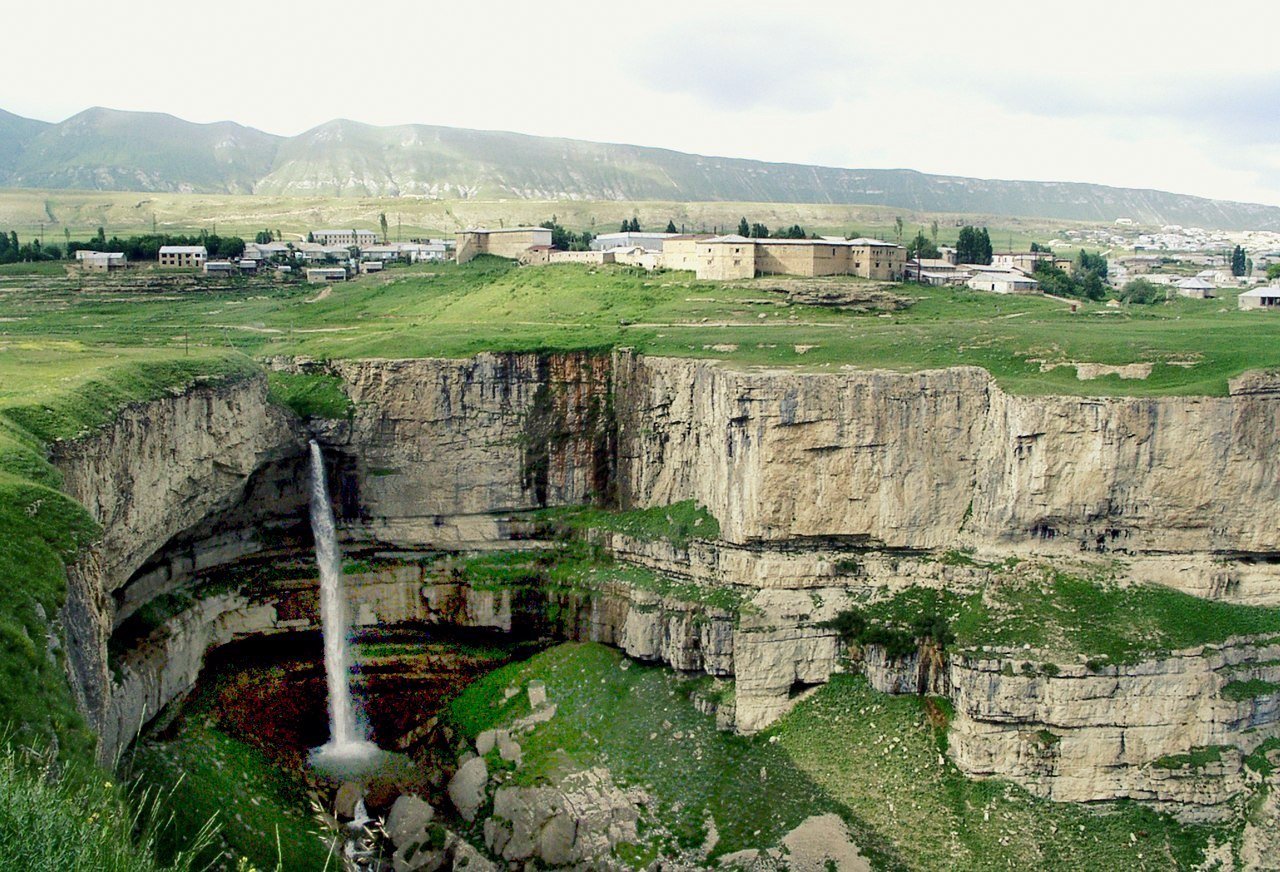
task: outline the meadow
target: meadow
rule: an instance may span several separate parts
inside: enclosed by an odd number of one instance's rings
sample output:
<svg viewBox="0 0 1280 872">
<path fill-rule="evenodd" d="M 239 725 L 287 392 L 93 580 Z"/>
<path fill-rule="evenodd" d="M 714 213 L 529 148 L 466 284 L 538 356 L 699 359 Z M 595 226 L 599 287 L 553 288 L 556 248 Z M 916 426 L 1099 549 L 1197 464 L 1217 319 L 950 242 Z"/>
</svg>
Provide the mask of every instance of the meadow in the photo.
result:
<svg viewBox="0 0 1280 872">
<path fill-rule="evenodd" d="M 323 288 L 297 282 L 233 281 L 197 290 L 130 292 L 128 279 L 96 280 L 77 276 L 0 276 L 0 406 L 77 384 L 85 374 L 116 362 L 177 360 L 218 355 L 304 355 L 318 358 L 467 356 L 482 351 L 573 351 L 629 347 L 646 354 L 721 359 L 734 366 L 798 367 L 813 371 L 878 368 L 906 371 L 961 365 L 984 367 L 1005 390 L 1017 393 L 1115 396 L 1226 395 L 1230 378 L 1249 370 L 1280 367 L 1280 321 L 1265 312 L 1238 312 L 1231 291 L 1214 300 L 1177 299 L 1165 304 L 1111 308 L 1103 304 L 907 285 L 888 288 L 912 301 L 908 308 L 894 312 L 857 312 L 791 302 L 772 279 L 725 283 L 701 282 L 685 271 L 648 274 L 632 268 L 570 265 L 524 269 L 487 257 L 468 264 L 407 267 Z M 1151 365 L 1146 378 L 1123 378 L 1116 373 L 1082 381 L 1074 363 Z M 867 290 L 872 284 L 847 278 L 848 287 Z"/>
</svg>

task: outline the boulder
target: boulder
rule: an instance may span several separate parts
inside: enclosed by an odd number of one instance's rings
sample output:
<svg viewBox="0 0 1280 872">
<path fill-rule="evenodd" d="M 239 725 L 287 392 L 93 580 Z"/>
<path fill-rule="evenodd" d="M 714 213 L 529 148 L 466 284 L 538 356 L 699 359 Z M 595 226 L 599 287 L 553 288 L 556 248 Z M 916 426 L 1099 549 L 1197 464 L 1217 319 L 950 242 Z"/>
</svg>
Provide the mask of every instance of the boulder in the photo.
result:
<svg viewBox="0 0 1280 872">
<path fill-rule="evenodd" d="M 429 803 L 416 796 L 410 795 L 402 795 L 395 801 L 387 818 L 384 828 L 389 838 L 398 848 L 423 835 L 427 827 L 434 818 L 434 809 Z"/>
<path fill-rule="evenodd" d="M 483 757 L 475 757 L 462 764 L 448 784 L 447 791 L 450 799 L 464 820 L 470 822 L 474 820 L 477 812 L 485 799 L 485 791 L 488 780 L 488 769 Z"/>
<path fill-rule="evenodd" d="M 334 813 L 337 818 L 347 820 L 354 818 L 356 805 L 364 796 L 364 789 L 358 782 L 348 781 L 342 783 L 335 795 L 334 804 Z"/>
</svg>

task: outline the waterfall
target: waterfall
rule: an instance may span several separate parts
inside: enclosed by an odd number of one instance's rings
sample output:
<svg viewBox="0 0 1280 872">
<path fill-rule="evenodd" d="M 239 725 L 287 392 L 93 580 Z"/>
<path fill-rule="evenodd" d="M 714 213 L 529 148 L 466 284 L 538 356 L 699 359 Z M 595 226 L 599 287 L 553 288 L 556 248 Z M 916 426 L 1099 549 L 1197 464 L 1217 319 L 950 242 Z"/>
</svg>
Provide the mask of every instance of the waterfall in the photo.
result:
<svg viewBox="0 0 1280 872">
<path fill-rule="evenodd" d="M 357 721 L 355 707 L 351 691 L 351 666 L 349 644 L 349 620 L 347 603 L 342 584 L 341 556 L 337 545 L 335 521 L 330 502 L 322 452 L 316 441 L 310 440 L 311 477 L 310 515 L 320 579 L 320 601 L 330 720 L 330 741 L 317 751 L 317 756 L 339 758 L 363 757 L 376 750 Z"/>
</svg>

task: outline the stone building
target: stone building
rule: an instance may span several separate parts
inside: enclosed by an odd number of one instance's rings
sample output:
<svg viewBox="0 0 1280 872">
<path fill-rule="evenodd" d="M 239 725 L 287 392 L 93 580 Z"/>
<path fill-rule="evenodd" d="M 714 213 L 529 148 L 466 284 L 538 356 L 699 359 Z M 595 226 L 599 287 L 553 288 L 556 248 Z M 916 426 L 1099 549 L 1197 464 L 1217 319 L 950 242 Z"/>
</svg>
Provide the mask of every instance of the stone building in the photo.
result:
<svg viewBox="0 0 1280 872">
<path fill-rule="evenodd" d="M 697 242 L 695 268 L 699 279 L 723 280 L 749 278 L 763 274 L 779 274 L 814 277 L 818 276 L 851 275 L 886 281 L 901 281 L 905 273 L 906 253 L 903 247 L 875 239 L 752 239 L 730 234 Z"/>
<path fill-rule="evenodd" d="M 514 227 L 493 229 L 470 229 L 456 234 L 455 261 L 461 265 L 482 254 L 487 254 L 514 259 L 519 259 L 525 252 L 537 246 L 550 246 L 552 241 L 552 230 L 538 227 Z"/>
<path fill-rule="evenodd" d="M 663 240 L 661 255 L 658 262 L 664 269 L 696 271 L 697 265 L 698 243 L 713 238 L 713 234 L 689 234 L 669 237 Z"/>
</svg>

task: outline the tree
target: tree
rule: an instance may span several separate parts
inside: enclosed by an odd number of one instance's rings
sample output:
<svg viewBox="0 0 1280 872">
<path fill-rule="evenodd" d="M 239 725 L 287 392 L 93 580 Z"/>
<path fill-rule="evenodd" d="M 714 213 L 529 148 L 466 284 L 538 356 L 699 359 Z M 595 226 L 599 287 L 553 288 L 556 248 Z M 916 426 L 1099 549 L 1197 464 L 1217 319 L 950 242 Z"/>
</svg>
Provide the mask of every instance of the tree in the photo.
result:
<svg viewBox="0 0 1280 872">
<path fill-rule="evenodd" d="M 98 226 L 96 233 L 96 241 L 100 243 L 105 243 L 105 231 L 103 226 Z"/>
<path fill-rule="evenodd" d="M 1081 248 L 1076 259 L 1076 270 L 1079 277 L 1083 278 L 1083 273 L 1090 272 L 1096 274 L 1102 279 L 1106 279 L 1108 275 L 1108 262 L 1102 254 L 1090 254 Z"/>
<path fill-rule="evenodd" d="M 1245 251 L 1240 245 L 1236 245 L 1231 256 L 1231 267 L 1232 275 L 1237 277 L 1244 276 L 1247 270 L 1247 260 Z"/>
<path fill-rule="evenodd" d="M 805 239 L 809 237 L 804 229 L 798 224 L 795 224 L 773 235 L 777 238 L 796 239 Z"/>
<path fill-rule="evenodd" d="M 382 240 L 384 244 L 388 241 L 388 222 L 385 213 L 380 213 L 379 218 L 379 223 L 382 236 Z"/>
<path fill-rule="evenodd" d="M 1144 278 L 1136 278 L 1126 284 L 1119 294 L 1119 299 L 1124 302 L 1132 304 L 1147 305 L 1164 301 L 1166 297 L 1166 289 Z"/>
<path fill-rule="evenodd" d="M 570 241 L 568 231 L 552 218 L 553 220 L 542 222 L 539 226 L 552 231 L 551 244 L 553 248 L 563 250 L 568 250 Z"/>
<path fill-rule="evenodd" d="M 979 229 L 966 224 L 960 231 L 956 246 L 958 262 L 982 265 L 990 264 L 993 252 L 988 232 L 986 228 Z"/>
<path fill-rule="evenodd" d="M 665 232 L 671 234 L 675 234 L 678 232 L 674 224 L 673 220 L 669 220 L 668 224 L 666 228 Z"/>
<path fill-rule="evenodd" d="M 902 244 L 904 229 L 904 222 L 901 216 L 897 216 L 894 221 L 895 233 L 897 244 L 901 245 Z"/>
<path fill-rule="evenodd" d="M 255 234 L 255 243 L 260 244 L 267 244 L 274 241 L 272 231 L 263 229 L 265 230 L 260 231 Z"/>
<path fill-rule="evenodd" d="M 1266 271 L 1266 276 L 1269 281 L 1273 281 L 1280 278 L 1280 263 L 1274 263 L 1267 266 Z"/>
<path fill-rule="evenodd" d="M 636 233 L 641 232 L 641 226 L 637 216 L 633 216 L 630 222 L 628 229 L 631 232 Z"/>
<path fill-rule="evenodd" d="M 910 242 L 907 247 L 907 254 L 908 258 L 935 258 L 939 257 L 940 253 L 938 249 L 925 234 L 922 227 Z"/>
<path fill-rule="evenodd" d="M 745 216 L 740 219 L 738 227 L 738 235 L 745 237 L 750 236 L 750 226 Z"/>
<path fill-rule="evenodd" d="M 931 222 L 931 236 L 934 247 L 937 248 L 939 229 L 938 221 L 936 219 Z"/>
<path fill-rule="evenodd" d="M 755 223 L 751 225 L 749 236 L 753 238 L 767 238 L 770 236 L 770 232 L 767 226 L 760 223 Z"/>
</svg>

